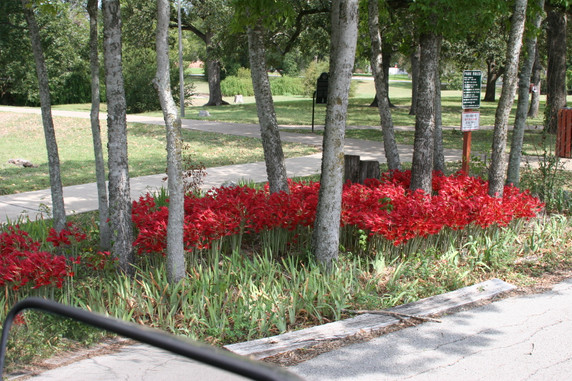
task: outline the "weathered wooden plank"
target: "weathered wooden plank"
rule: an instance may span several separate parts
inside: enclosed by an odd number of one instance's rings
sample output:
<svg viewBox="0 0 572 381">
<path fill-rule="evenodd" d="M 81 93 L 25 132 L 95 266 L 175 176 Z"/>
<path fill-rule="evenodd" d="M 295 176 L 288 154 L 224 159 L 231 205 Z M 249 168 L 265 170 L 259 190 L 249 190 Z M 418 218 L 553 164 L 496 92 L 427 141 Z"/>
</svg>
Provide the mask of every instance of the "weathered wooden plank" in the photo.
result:
<svg viewBox="0 0 572 381">
<path fill-rule="evenodd" d="M 399 323 L 400 319 L 395 317 L 375 314 L 365 314 L 348 319 L 275 336 L 246 342 L 233 344 L 225 346 L 226 349 L 238 354 L 252 357 L 256 359 L 262 359 L 279 354 L 302 348 L 308 348 L 325 341 L 348 338 L 357 334 L 373 332 Z M 458 308 L 478 302 L 489 300 L 498 295 L 512 290 L 516 287 L 496 278 L 444 294 L 431 297 L 393 308 L 390 311 L 402 314 L 422 316 L 441 315 Z"/>
</svg>

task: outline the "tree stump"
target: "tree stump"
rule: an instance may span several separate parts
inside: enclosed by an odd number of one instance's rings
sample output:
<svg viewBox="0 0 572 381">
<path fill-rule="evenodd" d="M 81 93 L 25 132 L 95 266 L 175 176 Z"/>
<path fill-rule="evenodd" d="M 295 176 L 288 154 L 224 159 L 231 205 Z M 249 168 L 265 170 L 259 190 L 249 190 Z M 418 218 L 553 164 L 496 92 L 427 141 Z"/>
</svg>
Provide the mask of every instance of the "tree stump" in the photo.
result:
<svg viewBox="0 0 572 381">
<path fill-rule="evenodd" d="M 344 182 L 349 180 L 353 183 L 358 183 L 363 184 L 366 178 L 373 178 L 380 179 L 380 173 L 379 162 L 371 160 L 369 161 L 361 161 L 360 156 L 356 155 L 344 155 Z"/>
</svg>

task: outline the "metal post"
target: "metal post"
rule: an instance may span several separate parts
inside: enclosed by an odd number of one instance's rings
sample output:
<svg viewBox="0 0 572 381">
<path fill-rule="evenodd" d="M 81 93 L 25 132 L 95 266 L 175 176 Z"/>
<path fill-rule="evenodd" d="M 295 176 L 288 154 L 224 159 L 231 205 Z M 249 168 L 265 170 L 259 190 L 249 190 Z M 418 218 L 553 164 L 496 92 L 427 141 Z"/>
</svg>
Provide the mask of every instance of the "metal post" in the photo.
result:
<svg viewBox="0 0 572 381">
<path fill-rule="evenodd" d="M 463 143 L 462 166 L 462 171 L 469 175 L 469 168 L 471 149 L 471 145 L 472 131 L 464 131 L 463 134 Z M 471 112 L 472 110 L 471 109 L 467 109 L 463 111 L 466 112 Z"/>
</svg>

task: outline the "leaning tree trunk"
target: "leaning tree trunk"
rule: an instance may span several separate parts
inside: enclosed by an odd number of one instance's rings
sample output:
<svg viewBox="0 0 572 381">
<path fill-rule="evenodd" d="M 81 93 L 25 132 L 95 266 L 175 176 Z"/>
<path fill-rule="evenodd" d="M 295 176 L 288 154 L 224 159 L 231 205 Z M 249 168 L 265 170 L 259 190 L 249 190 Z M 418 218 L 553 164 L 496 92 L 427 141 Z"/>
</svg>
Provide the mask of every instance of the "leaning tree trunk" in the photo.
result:
<svg viewBox="0 0 572 381">
<path fill-rule="evenodd" d="M 420 67 L 419 63 L 420 57 L 420 50 L 418 45 L 415 45 L 410 55 L 411 66 L 412 92 L 412 97 L 409 115 L 416 115 L 416 110 L 417 94 Z"/>
<path fill-rule="evenodd" d="M 557 129 L 557 116 L 560 109 L 566 107 L 566 98 L 567 94 L 566 87 L 566 40 L 567 18 L 566 14 L 561 9 L 550 7 L 547 11 L 547 21 L 548 29 L 547 33 L 548 53 L 547 78 L 547 105 L 545 111 L 545 130 L 550 133 L 556 133 Z"/>
<path fill-rule="evenodd" d="M 371 41 L 371 59 L 370 59 L 374 80 L 378 102 L 378 107 L 382 129 L 385 155 L 388 165 L 389 170 L 400 170 L 401 166 L 398 149 L 396 143 L 391 113 L 387 94 L 388 90 L 385 79 L 386 79 L 383 67 L 382 44 L 381 36 L 379 26 L 379 13 L 377 0 L 369 0 L 368 4 L 369 22 L 369 30 Z"/>
<path fill-rule="evenodd" d="M 534 64 L 532 69 L 532 73 L 530 83 L 534 86 L 531 92 L 530 107 L 528 113 L 528 117 L 532 118 L 536 118 L 538 115 L 540 102 L 541 86 L 541 75 L 543 68 L 541 64 L 538 49 L 538 41 L 535 47 L 535 55 Z"/>
<path fill-rule="evenodd" d="M 100 246 L 101 250 L 109 250 L 111 246 L 111 234 L 109 226 L 109 216 L 108 199 L 105 175 L 105 164 L 102 145 L 99 119 L 100 103 L 100 99 L 99 72 L 100 68 L 98 50 L 98 0 L 88 0 L 87 8 L 90 20 L 90 60 L 91 82 L 91 109 L 90 116 L 94 153 L 98 199 Z"/>
<path fill-rule="evenodd" d="M 323 148 L 321 183 L 312 242 L 313 251 L 318 261 L 328 269 L 332 267 L 332 262 L 338 258 L 341 208 L 343 181 L 345 126 L 351 77 L 354 63 L 358 28 L 358 0 L 335 0 L 332 5 L 331 18 L 332 22 L 330 70 L 326 119 Z"/>
<path fill-rule="evenodd" d="M 505 73 L 503 77 L 503 84 L 502 91 L 495 117 L 495 122 L 492 148 L 491 165 L 489 171 L 489 195 L 495 197 L 502 197 L 505 183 L 507 162 L 505 155 L 508 125 L 508 120 L 512 105 L 514 100 L 517 81 L 519 58 L 522 45 L 522 39 L 526 16 L 527 0 L 516 0 L 512 18 L 510 35 L 507 47 L 506 58 Z"/>
<path fill-rule="evenodd" d="M 511 144 L 507 177 L 506 183 L 518 186 L 519 182 L 520 167 L 524 134 L 529 105 L 530 80 L 533 66 L 535 59 L 535 55 L 537 40 L 536 34 L 533 34 L 525 40 L 525 56 L 519 76 L 518 89 L 518 99 L 516 115 Z M 531 22 L 535 30 L 538 29 L 542 20 L 542 16 L 539 11 Z M 544 0 L 536 0 L 538 4 L 539 9 L 543 9 L 544 5 Z"/>
<path fill-rule="evenodd" d="M 110 221 L 112 232 L 112 254 L 119 259 L 119 267 L 126 273 L 132 275 L 134 271 L 133 266 L 134 256 L 132 244 L 133 240 L 130 188 L 128 165 L 127 144 L 126 104 L 122 68 L 122 59 L 121 20 L 119 0 L 102 0 L 102 7 L 104 22 L 104 39 L 103 44 L 106 88 L 108 112 L 108 148 Z"/>
<path fill-rule="evenodd" d="M 258 115 L 261 131 L 261 135 L 270 190 L 271 193 L 283 191 L 288 192 L 289 190 L 282 146 L 272 96 L 270 85 L 266 69 L 263 29 L 260 23 L 257 25 L 248 28 L 249 57 L 251 68 L 252 80 L 257 108 Z"/>
<path fill-rule="evenodd" d="M 209 30 L 205 34 L 205 40 L 207 55 L 206 65 L 209 90 L 209 99 L 205 106 L 213 106 L 228 105 L 228 102 L 224 101 L 223 99 L 221 87 L 221 61 L 214 57 L 213 36 L 213 32 Z"/>
<path fill-rule="evenodd" d="M 415 190 L 422 189 L 426 194 L 431 194 L 432 190 L 432 177 L 434 146 L 435 114 L 435 98 L 436 92 L 435 85 L 436 81 L 435 78 L 438 68 L 439 56 L 440 36 L 433 33 L 425 33 L 420 36 L 420 72 L 418 88 L 417 110 L 416 117 L 413 158 L 412 163 L 412 171 L 410 189 Z"/>
<path fill-rule="evenodd" d="M 157 8 L 158 12 L 157 23 L 156 49 L 157 53 L 157 70 L 154 84 L 157 90 L 165 121 L 167 142 L 167 169 L 169 198 L 167 236 L 167 274 L 169 282 L 176 283 L 183 279 L 186 273 L 183 238 L 184 234 L 184 197 L 182 167 L 182 148 L 181 119 L 178 114 L 176 105 L 171 94 L 168 34 L 170 9 L 168 0 L 157 0 Z"/>
<path fill-rule="evenodd" d="M 60 171 L 60 165 L 58 149 L 51 110 L 51 99 L 49 85 L 48 75 L 39 33 L 39 28 L 37 24 L 32 3 L 27 0 L 21 0 L 29 31 L 32 48 L 36 66 L 36 70 L 39 86 L 42 119 L 48 157 L 49 172 L 52 203 L 53 226 L 58 232 L 65 228 L 66 224 L 66 216 L 64 204 L 62 183 Z"/>
</svg>

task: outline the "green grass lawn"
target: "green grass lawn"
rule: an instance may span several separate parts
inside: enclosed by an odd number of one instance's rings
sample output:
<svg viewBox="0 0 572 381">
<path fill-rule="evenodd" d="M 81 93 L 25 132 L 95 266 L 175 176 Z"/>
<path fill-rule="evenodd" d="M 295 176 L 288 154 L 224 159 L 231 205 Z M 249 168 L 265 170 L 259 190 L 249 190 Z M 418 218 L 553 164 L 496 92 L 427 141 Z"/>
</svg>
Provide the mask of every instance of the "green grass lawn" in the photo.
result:
<svg viewBox="0 0 572 381">
<path fill-rule="evenodd" d="M 40 115 L 0 112 L 0 194 L 9 194 L 49 188 L 49 179 L 46 149 Z M 89 119 L 54 117 L 54 121 L 58 143 L 63 184 L 65 186 L 95 182 L 95 174 L 93 150 L 90 124 Z M 264 159 L 261 140 L 212 133 L 183 130 L 184 141 L 189 146 L 185 153 L 190 156 L 195 163 L 202 163 L 207 167 L 263 161 Z M 166 142 L 165 131 L 162 126 L 130 123 L 128 127 L 128 143 L 130 176 L 139 176 L 165 173 L 166 165 Z M 288 143 L 283 145 L 286 157 L 302 156 L 315 153 L 317 149 L 305 145 Z M 39 166 L 36 168 L 20 168 L 6 162 L 14 158 L 24 158 Z M 102 138 L 107 138 L 106 125 L 102 123 Z"/>
</svg>

